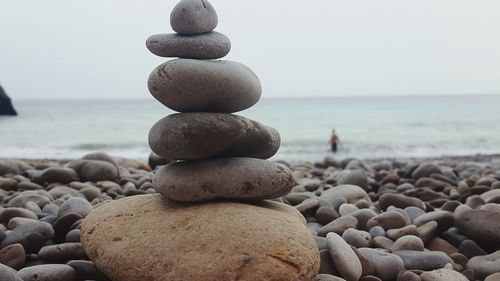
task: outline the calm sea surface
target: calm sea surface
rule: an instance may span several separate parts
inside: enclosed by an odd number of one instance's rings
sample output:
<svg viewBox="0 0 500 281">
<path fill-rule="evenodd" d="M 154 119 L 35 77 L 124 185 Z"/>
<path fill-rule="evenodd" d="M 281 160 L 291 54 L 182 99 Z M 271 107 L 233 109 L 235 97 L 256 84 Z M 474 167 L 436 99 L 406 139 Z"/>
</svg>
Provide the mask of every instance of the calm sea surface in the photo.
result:
<svg viewBox="0 0 500 281">
<path fill-rule="evenodd" d="M 358 157 L 362 158 L 461 155 L 480 153 L 500 153 L 500 96 L 477 96 L 405 97 L 336 98 L 296 98 L 262 99 L 254 108 L 238 113 L 280 130 L 283 145 L 274 159 L 291 160 L 321 160 L 328 152 L 330 131 L 335 127 L 342 142 L 339 157 Z M 140 159 L 148 156 L 147 136 L 150 127 L 163 116 L 173 113 L 151 98 L 143 100 L 32 100 L 14 101 L 20 116 L 13 118 L 0 116 L 0 157 L 47 158 L 73 158 L 95 151 L 104 151 L 112 154 Z"/>
</svg>

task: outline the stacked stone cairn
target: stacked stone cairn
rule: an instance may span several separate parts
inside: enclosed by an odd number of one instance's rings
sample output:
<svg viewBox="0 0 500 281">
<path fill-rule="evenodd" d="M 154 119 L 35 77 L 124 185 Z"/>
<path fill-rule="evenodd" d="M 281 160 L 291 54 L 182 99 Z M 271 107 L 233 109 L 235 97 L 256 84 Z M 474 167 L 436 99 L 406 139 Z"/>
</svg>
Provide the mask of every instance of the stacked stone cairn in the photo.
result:
<svg viewBox="0 0 500 281">
<path fill-rule="evenodd" d="M 280 197 L 288 193 L 296 183 L 290 170 L 285 166 L 266 160 L 275 154 L 280 144 L 280 134 L 274 129 L 232 113 L 246 109 L 256 104 L 260 97 L 262 89 L 258 78 L 248 67 L 236 62 L 218 60 L 229 53 L 232 44 L 226 36 L 214 31 L 218 21 L 217 13 L 207 0 L 182 0 L 171 13 L 171 26 L 178 34 L 163 34 L 151 36 L 147 41 L 147 48 L 160 57 L 178 57 L 157 67 L 150 76 L 148 86 L 153 96 L 167 107 L 180 113 L 170 115 L 157 122 L 150 131 L 149 140 L 152 151 L 163 158 L 178 161 L 159 168 L 154 177 L 153 186 L 160 194 L 137 196 L 108 203 L 92 212 L 82 224 L 82 244 L 88 255 L 105 274 L 115 281 L 149 280 L 153 281 L 176 280 L 206 281 L 217 280 L 315 281 L 319 270 L 319 251 L 305 224 L 305 220 L 297 210 L 279 202 L 266 200 Z"/>
</svg>

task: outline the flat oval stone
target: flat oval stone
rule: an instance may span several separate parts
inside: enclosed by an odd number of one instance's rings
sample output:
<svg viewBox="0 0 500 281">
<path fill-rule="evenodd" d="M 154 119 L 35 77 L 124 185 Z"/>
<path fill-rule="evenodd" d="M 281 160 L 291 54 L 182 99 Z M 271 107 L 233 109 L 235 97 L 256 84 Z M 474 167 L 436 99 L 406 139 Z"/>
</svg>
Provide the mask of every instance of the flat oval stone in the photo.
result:
<svg viewBox="0 0 500 281">
<path fill-rule="evenodd" d="M 438 269 L 444 267 L 448 263 L 453 263 L 453 260 L 449 257 L 445 253 L 437 251 L 423 251 L 405 250 L 393 252 L 403 260 L 405 268 L 409 270 L 411 269 L 422 270 L 431 270 Z"/>
<path fill-rule="evenodd" d="M 379 204 L 381 208 L 385 210 L 388 207 L 392 205 L 398 208 L 402 208 L 411 207 L 409 206 L 417 207 L 423 210 L 425 210 L 425 203 L 419 199 L 414 197 L 410 197 L 398 194 L 386 193 L 388 194 L 383 194 L 379 199 Z"/>
<path fill-rule="evenodd" d="M 173 9 L 170 16 L 170 23 L 173 30 L 180 34 L 184 34 L 189 35 L 206 33 L 215 29 L 218 23 L 218 17 L 216 12 L 212 5 L 206 0 L 182 0 Z"/>
<path fill-rule="evenodd" d="M 392 251 L 407 250 L 423 251 L 424 249 L 424 244 L 422 240 L 418 237 L 413 235 L 406 235 L 397 239 L 392 246 Z"/>
<path fill-rule="evenodd" d="M 39 222 L 35 219 L 23 218 L 19 217 L 15 217 L 8 221 L 7 228 L 11 230 L 12 230 L 22 225 Z"/>
<path fill-rule="evenodd" d="M 13 244 L 8 246 L 7 246 L 0 250 L 0 264 L 3 264 L 15 269 L 19 269 L 23 267 L 26 261 L 25 256 L 26 255 L 23 246 L 20 244 Z"/>
<path fill-rule="evenodd" d="M 395 280 L 397 275 L 400 271 L 404 270 L 404 265 L 402 259 L 396 255 L 388 253 L 374 249 L 368 248 L 359 248 L 358 250 L 362 256 L 369 260 L 373 264 L 375 271 L 375 276 L 376 276 L 383 280 Z"/>
<path fill-rule="evenodd" d="M 39 184 L 49 183 L 53 183 L 55 182 L 63 184 L 69 183 L 73 181 L 79 181 L 79 177 L 77 173 L 73 169 L 61 167 L 50 167 L 45 169 L 38 174 L 32 178 L 32 181 Z"/>
<path fill-rule="evenodd" d="M 327 238 L 326 236 L 328 246 L 330 250 L 330 255 L 336 269 L 341 277 L 348 281 L 358 281 L 362 274 L 362 266 L 360 261 L 357 255 L 347 243 L 338 234 L 331 232 L 333 233 L 328 233 Z"/>
<path fill-rule="evenodd" d="M 468 210 L 454 214 L 456 226 L 462 234 L 464 234 L 486 249 L 490 248 L 496 250 L 500 249 L 500 226 L 499 213 L 485 210 Z"/>
<path fill-rule="evenodd" d="M 342 237 L 347 243 L 357 248 L 364 247 L 368 247 L 371 241 L 371 237 L 369 233 L 365 231 L 358 230 L 354 228 L 349 228 L 343 232 Z"/>
<path fill-rule="evenodd" d="M 318 230 L 318 236 L 326 236 L 328 233 L 333 232 L 339 234 L 337 235 L 342 235 L 345 230 L 351 228 L 356 228 L 358 221 L 355 217 L 351 216 L 347 215 L 349 216 L 340 217 L 325 225 Z"/>
<path fill-rule="evenodd" d="M 253 199 L 257 200 L 278 198 L 288 193 L 295 184 L 291 171 L 286 167 L 274 162 L 250 158 L 223 158 L 175 163 L 161 167 L 156 173 L 153 180 L 153 185 L 156 191 L 171 199 L 186 202 L 206 201 L 219 198 L 224 199 Z"/>
<path fill-rule="evenodd" d="M 74 269 L 68 265 L 58 264 L 43 264 L 22 268 L 18 273 L 24 281 L 72 281 L 76 279 L 76 275 Z"/>
<path fill-rule="evenodd" d="M 167 116 L 156 123 L 149 132 L 149 143 L 152 150 L 157 154 L 167 159 L 180 160 L 195 160 L 218 157 L 245 157 L 265 159 L 269 158 L 277 152 L 280 144 L 280 137 L 278 132 L 274 129 L 237 115 L 218 113 L 182 113 Z"/>
<path fill-rule="evenodd" d="M 333 202 L 337 198 L 341 197 L 345 199 L 349 203 L 354 203 L 360 200 L 364 199 L 371 203 L 367 193 L 361 187 L 353 185 L 339 185 L 335 187 L 327 190 L 321 194 L 320 199 L 329 202 Z"/>
<path fill-rule="evenodd" d="M 370 219 L 367 223 L 367 228 L 371 228 L 375 226 L 380 226 L 384 228 L 384 230 L 394 229 L 397 228 L 401 228 L 407 225 L 407 222 L 405 217 L 400 212 L 396 211 L 389 211 L 382 213 Z"/>
<path fill-rule="evenodd" d="M 63 243 L 61 244 L 52 245 L 46 246 L 41 248 L 38 255 L 43 259 L 48 261 L 55 262 L 64 262 L 70 260 L 79 259 L 83 259 L 87 257 L 81 246 L 81 243 Z"/>
<path fill-rule="evenodd" d="M 445 231 L 454 225 L 454 220 L 453 213 L 445 211 L 432 211 L 415 218 L 414 223 L 417 226 L 421 226 L 431 221 L 434 221 L 438 223 L 438 227 L 437 231 L 441 233 Z"/>
<path fill-rule="evenodd" d="M 44 207 L 43 206 L 51 201 L 50 195 L 46 194 L 46 195 L 41 194 L 34 191 L 25 191 L 13 197 L 8 201 L 7 206 L 10 207 L 23 207 L 27 204 L 26 203 L 31 201 L 37 203 L 40 207 Z"/>
<path fill-rule="evenodd" d="M 175 57 L 193 59 L 218 59 L 227 55 L 231 48 L 231 43 L 228 37 L 221 33 L 215 32 L 210 32 L 200 35 L 188 36 L 176 34 L 160 34 L 149 37 L 146 42 L 146 45 L 149 51 L 158 56 L 163 57 Z"/>
<path fill-rule="evenodd" d="M 175 280 L 194 280 L 217 281 L 224 280 L 315 281 L 319 270 L 320 261 L 317 247 L 305 224 L 304 218 L 292 207 L 272 201 L 260 201 L 254 204 L 212 201 L 201 204 L 176 203 L 158 194 L 129 197 L 104 204 L 86 217 L 82 225 L 82 245 L 91 259 L 102 272 L 113 280 L 127 281 L 144 280 L 152 281 Z"/>
<path fill-rule="evenodd" d="M 100 160 L 86 159 L 72 161 L 68 166 L 74 169 L 78 174 L 82 182 L 87 181 L 95 182 L 109 180 L 115 180 L 119 176 L 119 172 L 117 166 L 107 161 Z"/>
<path fill-rule="evenodd" d="M 58 213 L 58 217 L 61 217 L 71 213 L 74 214 L 81 216 L 83 218 L 87 215 L 93 210 L 93 206 L 85 199 L 78 197 L 72 197 L 67 200 L 61 205 Z"/>
<path fill-rule="evenodd" d="M 160 65 L 151 73 L 148 83 L 149 90 L 155 98 L 170 109 L 180 112 L 209 112 L 232 113 L 246 109 L 257 103 L 262 93 L 262 86 L 257 76 L 252 70 L 240 63 L 228 61 L 210 61 L 187 59 L 175 59 Z"/>
<path fill-rule="evenodd" d="M 368 188 L 368 180 L 367 176 L 364 172 L 364 171 L 360 169 L 355 169 L 357 170 L 344 170 L 341 174 L 337 182 L 338 185 L 355 185 L 360 187 L 365 190 L 369 189 Z"/>
<path fill-rule="evenodd" d="M 5 223 L 9 222 L 12 218 L 19 218 L 38 219 L 38 216 L 33 212 L 29 210 L 23 208 L 13 207 L 8 207 L 1 211 L 0 212 L 0 221 Z"/>
<path fill-rule="evenodd" d="M 38 251 L 43 245 L 47 241 L 54 237 L 54 231 L 52 227 L 49 223 L 41 222 L 34 222 L 36 223 L 25 224 L 18 227 L 6 234 L 6 236 L 0 245 L 0 249 L 8 245 L 19 243 L 23 245 L 24 248 L 27 253 L 32 253 Z"/>
</svg>

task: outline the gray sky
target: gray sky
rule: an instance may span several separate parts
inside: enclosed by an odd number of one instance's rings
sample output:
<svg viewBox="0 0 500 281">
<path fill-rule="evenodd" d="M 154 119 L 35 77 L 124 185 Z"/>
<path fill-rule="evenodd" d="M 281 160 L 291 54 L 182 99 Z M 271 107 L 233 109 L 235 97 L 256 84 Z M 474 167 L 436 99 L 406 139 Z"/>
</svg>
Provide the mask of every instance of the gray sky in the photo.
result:
<svg viewBox="0 0 500 281">
<path fill-rule="evenodd" d="M 219 15 L 219 30 L 232 40 L 232 50 L 227 59 L 241 62 L 252 68 L 261 79 L 266 97 L 298 96 L 409 95 L 500 93 L 500 0 L 365 0 L 314 0 L 310 1 L 298 0 L 211 0 Z M 0 82 L 12 98 L 150 98 L 146 85 L 148 74 L 159 64 L 166 61 L 149 53 L 145 47 L 145 39 L 151 34 L 171 32 L 168 15 L 177 1 L 171 0 L 70 0 L 0 0 Z"/>
</svg>

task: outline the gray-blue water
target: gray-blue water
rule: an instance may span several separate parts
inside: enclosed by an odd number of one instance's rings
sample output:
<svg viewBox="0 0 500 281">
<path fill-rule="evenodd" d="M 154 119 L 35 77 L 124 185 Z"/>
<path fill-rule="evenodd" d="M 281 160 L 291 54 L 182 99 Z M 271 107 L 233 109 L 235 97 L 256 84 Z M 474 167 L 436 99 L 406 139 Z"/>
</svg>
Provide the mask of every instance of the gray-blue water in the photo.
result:
<svg viewBox="0 0 500 281">
<path fill-rule="evenodd" d="M 480 153 L 500 153 L 500 96 L 478 96 L 336 98 L 298 98 L 262 99 L 256 106 L 239 114 L 274 127 L 280 131 L 282 138 L 282 147 L 274 159 L 291 160 L 319 160 L 328 154 L 331 128 L 335 128 L 342 142 L 338 157 L 342 158 L 347 156 L 364 158 L 385 157 L 409 157 L 455 155 L 466 155 Z M 15 106 L 20 114 L 17 118 L 0 117 L 0 157 L 49 158 L 69 158 L 78 157 L 93 151 L 103 151 L 117 155 L 135 158 L 146 158 L 149 152 L 147 141 L 148 130 L 157 120 L 172 112 L 151 98 L 143 100 L 72 100 L 16 101 Z"/>
</svg>

